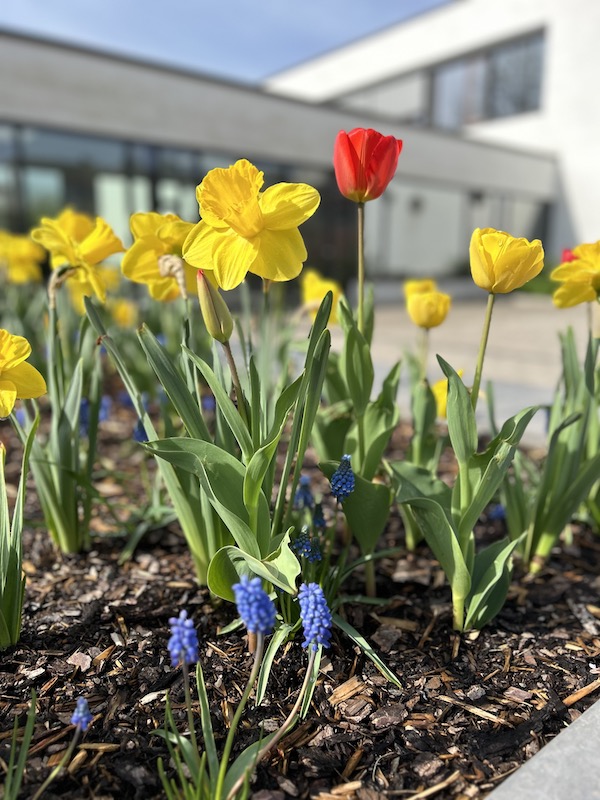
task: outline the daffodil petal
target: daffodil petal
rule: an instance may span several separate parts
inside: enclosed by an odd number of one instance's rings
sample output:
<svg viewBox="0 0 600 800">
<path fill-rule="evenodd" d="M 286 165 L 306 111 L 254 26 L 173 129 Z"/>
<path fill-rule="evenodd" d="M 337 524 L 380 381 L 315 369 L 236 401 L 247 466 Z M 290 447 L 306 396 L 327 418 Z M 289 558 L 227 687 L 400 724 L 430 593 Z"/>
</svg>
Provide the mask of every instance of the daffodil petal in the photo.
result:
<svg viewBox="0 0 600 800">
<path fill-rule="evenodd" d="M 79 249 L 82 257 L 88 264 L 97 264 L 115 253 L 123 251 L 124 249 L 122 242 L 114 233 L 111 228 L 105 220 L 99 217 L 96 222 L 95 228 L 85 239 L 80 245 Z"/>
<path fill-rule="evenodd" d="M 71 207 L 66 207 L 56 219 L 57 225 L 63 230 L 66 235 L 76 242 L 82 242 L 93 230 L 95 226 L 94 220 L 86 214 L 74 211 Z"/>
<path fill-rule="evenodd" d="M 293 228 L 289 230 L 277 231 L 264 230 L 260 236 L 260 248 L 258 254 L 251 267 L 250 271 L 266 279 L 274 281 L 283 281 L 293 279 L 301 272 L 303 264 L 307 257 L 307 252 L 302 237 L 297 228 Z"/>
<path fill-rule="evenodd" d="M 5 418 L 9 416 L 13 410 L 17 395 L 15 386 L 9 380 L 0 380 L 0 418 Z"/>
<path fill-rule="evenodd" d="M 143 237 L 156 235 L 157 230 L 165 223 L 167 217 L 156 212 L 141 212 L 130 215 L 130 231 L 136 240 Z"/>
<path fill-rule="evenodd" d="M 263 214 L 265 228 L 272 230 L 282 230 L 297 227 L 312 216 L 320 204 L 320 194 L 316 189 L 306 184 L 279 183 L 267 189 L 260 197 L 259 203 Z"/>
<path fill-rule="evenodd" d="M 259 245 L 258 238 L 249 240 L 239 236 L 232 232 L 228 234 L 215 234 L 215 246 L 213 252 L 213 271 L 219 286 L 224 290 L 230 290 L 239 285 L 245 278 L 248 271 L 255 271 L 253 266 L 259 253 Z M 262 249 L 264 232 L 260 235 L 260 248 Z"/>
<path fill-rule="evenodd" d="M 204 221 L 199 221 L 192 229 L 185 240 L 182 249 L 182 256 L 187 263 L 192 266 L 201 269 L 212 269 L 213 265 L 213 255 L 214 249 L 218 240 L 219 234 Z"/>
<path fill-rule="evenodd" d="M 121 269 L 125 277 L 135 282 L 146 283 L 159 277 L 158 258 L 166 253 L 167 249 L 162 241 L 155 236 L 147 236 L 135 242 L 126 252 L 121 262 Z"/>
<path fill-rule="evenodd" d="M 14 385 L 17 399 L 27 399 L 36 398 L 46 394 L 47 390 L 45 380 L 39 371 L 29 363 L 23 362 L 8 370 L 2 370 L 1 380 L 9 382 Z"/>
<path fill-rule="evenodd" d="M 31 346 L 27 340 L 23 337 L 11 334 L 4 329 L 0 329 L 0 375 L 4 375 L 5 371 L 13 368 L 28 358 L 31 353 Z"/>
<path fill-rule="evenodd" d="M 76 264 L 77 260 L 77 255 L 72 241 L 54 219 L 42 218 L 42 226 L 31 231 L 31 236 L 33 240 L 41 245 L 53 255 L 52 264 L 54 269 L 62 263 Z M 54 262 L 57 257 L 58 261 Z"/>
</svg>

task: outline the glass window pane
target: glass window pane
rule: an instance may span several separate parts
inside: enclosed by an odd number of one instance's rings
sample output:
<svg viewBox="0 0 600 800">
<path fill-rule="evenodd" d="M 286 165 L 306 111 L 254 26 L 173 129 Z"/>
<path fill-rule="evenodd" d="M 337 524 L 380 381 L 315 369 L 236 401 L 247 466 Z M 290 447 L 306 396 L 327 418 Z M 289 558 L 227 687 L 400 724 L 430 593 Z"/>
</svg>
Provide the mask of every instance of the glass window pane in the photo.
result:
<svg viewBox="0 0 600 800">
<path fill-rule="evenodd" d="M 70 134 L 35 128 L 24 128 L 22 138 L 23 156 L 26 161 L 53 164 L 87 166 L 102 170 L 123 171 L 125 166 L 125 146 L 121 142 L 95 137 Z"/>
<path fill-rule="evenodd" d="M 501 117 L 521 113 L 539 108 L 540 102 L 542 70 L 543 36 L 539 36 L 497 48 L 490 53 L 489 68 L 489 92 L 488 97 L 490 117 Z"/>
<path fill-rule="evenodd" d="M 41 167 L 25 167 L 22 171 L 22 181 L 24 197 L 24 206 L 26 210 L 26 227 L 32 227 L 38 224 L 43 216 L 56 217 L 61 211 L 65 205 L 65 197 L 66 193 L 64 175 L 62 171 L 58 169 Z"/>
<path fill-rule="evenodd" d="M 0 125 L 0 161 L 8 161 L 14 159 L 14 130 L 12 126 L 6 125 Z"/>
<path fill-rule="evenodd" d="M 434 72 L 433 83 L 432 122 L 434 126 L 449 129 L 458 129 L 462 123 L 464 98 L 466 81 L 466 64 L 462 60 L 438 67 Z"/>
<path fill-rule="evenodd" d="M 17 208 L 15 207 L 16 187 L 15 173 L 12 167 L 4 164 L 0 164 L 0 229 L 15 230 L 16 224 Z"/>
</svg>

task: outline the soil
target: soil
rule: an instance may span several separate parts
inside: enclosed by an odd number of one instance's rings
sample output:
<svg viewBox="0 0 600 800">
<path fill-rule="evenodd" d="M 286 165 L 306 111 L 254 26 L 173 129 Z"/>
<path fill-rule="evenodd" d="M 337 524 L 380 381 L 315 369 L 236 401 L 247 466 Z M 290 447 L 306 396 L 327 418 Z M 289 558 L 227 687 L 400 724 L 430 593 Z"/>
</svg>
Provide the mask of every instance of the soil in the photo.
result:
<svg viewBox="0 0 600 800">
<path fill-rule="evenodd" d="M 600 607 L 600 541 L 584 526 L 573 526 L 572 540 L 555 553 L 544 571 L 532 580 L 516 573 L 506 607 L 485 630 L 458 635 L 451 630 L 450 593 L 443 574 L 426 547 L 379 562 L 377 580 L 382 606 L 346 603 L 342 613 L 369 641 L 402 682 L 402 690 L 390 685 L 356 646 L 338 629 L 324 658 L 309 714 L 256 770 L 251 796 L 257 800 L 300 798 L 374 800 L 378 798 L 482 798 L 592 704 L 600 687 Z M 52 785 L 44 797 L 149 800 L 163 796 L 155 763 L 160 756 L 169 764 L 165 743 L 155 732 L 163 726 L 165 695 L 168 690 L 181 730 L 185 730 L 182 672 L 171 667 L 167 651 L 168 619 L 186 607 L 196 624 L 218 746 L 222 746 L 231 714 L 241 694 L 252 661 L 240 632 L 219 634 L 236 616 L 231 603 L 212 604 L 207 591 L 197 586 L 190 557 L 175 522 L 145 536 L 129 562 L 118 564 L 125 541 L 104 507 L 93 520 L 96 536 L 88 554 L 58 555 L 42 525 L 32 486 L 26 515 L 39 523 L 26 529 L 24 543 L 27 588 L 21 642 L 0 655 L 0 767 L 5 768 L 14 718 L 23 726 L 33 687 L 37 693 L 37 719 L 21 797 L 31 797 L 70 742 L 74 729 L 68 724 L 78 696 L 87 697 L 94 719 L 70 765 Z M 98 491 L 112 502 L 117 515 L 130 515 L 141 492 L 140 475 L 153 466 L 129 438 L 136 421 L 125 408 L 103 425 Z M 261 706 L 247 710 L 236 745 L 236 753 L 256 739 L 259 724 L 273 731 L 293 706 L 308 660 L 299 640 L 288 644 L 275 661 L 267 694 Z M 0 434 L 14 455 L 6 470 L 14 485 L 19 468 L 18 449 L 5 422 Z M 402 544 L 401 522 L 394 514 L 381 547 Z M 478 535 L 488 537 L 502 534 L 502 520 L 482 519 Z M 360 590 L 359 575 L 347 593 Z"/>
</svg>

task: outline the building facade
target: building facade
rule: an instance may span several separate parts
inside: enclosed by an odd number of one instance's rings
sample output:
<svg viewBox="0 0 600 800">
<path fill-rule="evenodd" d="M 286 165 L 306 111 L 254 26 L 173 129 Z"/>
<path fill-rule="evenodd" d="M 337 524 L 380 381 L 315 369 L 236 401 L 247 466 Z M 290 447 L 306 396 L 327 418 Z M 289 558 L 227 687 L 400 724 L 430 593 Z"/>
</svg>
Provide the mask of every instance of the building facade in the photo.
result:
<svg viewBox="0 0 600 800">
<path fill-rule="evenodd" d="M 557 260 L 563 247 L 599 240 L 598 191 L 600 184 L 600 108 L 594 99 L 600 79 L 600 52 L 596 44 L 600 27 L 600 4 L 595 0 L 509 0 L 492 4 L 490 0 L 456 0 L 429 12 L 272 77 L 265 85 L 265 90 L 315 103 L 356 110 L 418 130 L 436 130 L 471 141 L 487 142 L 554 155 L 557 167 L 553 206 L 544 209 L 524 193 L 516 192 L 506 208 L 507 196 L 484 188 L 470 197 L 473 223 L 498 225 L 518 235 L 542 235 L 550 259 Z M 406 133 L 408 150 L 412 134 Z M 432 208 L 432 220 L 440 209 Z M 401 194 L 401 182 L 395 188 Z"/>
<path fill-rule="evenodd" d="M 525 235 L 545 231 L 556 198 L 557 172 L 553 153 L 497 144 L 430 127 L 416 127 L 403 111 L 395 117 L 360 99 L 361 86 L 349 87 L 336 98 L 294 97 L 292 91 L 239 85 L 188 72 L 0 31 L 0 164 L 0 227 L 24 232 L 43 216 L 53 216 L 67 204 L 107 219 L 126 242 L 129 214 L 142 210 L 171 211 L 193 222 L 199 217 L 194 189 L 208 169 L 247 157 L 265 171 L 267 184 L 281 180 L 310 182 L 320 190 L 323 199 L 319 212 L 303 227 L 311 264 L 343 280 L 354 272 L 354 207 L 337 192 L 332 167 L 332 147 L 337 132 L 358 126 L 373 127 L 406 140 L 398 173 L 385 197 L 368 207 L 367 222 L 368 269 L 372 276 L 446 275 L 465 267 L 469 236 L 474 226 L 488 224 Z"/>
</svg>

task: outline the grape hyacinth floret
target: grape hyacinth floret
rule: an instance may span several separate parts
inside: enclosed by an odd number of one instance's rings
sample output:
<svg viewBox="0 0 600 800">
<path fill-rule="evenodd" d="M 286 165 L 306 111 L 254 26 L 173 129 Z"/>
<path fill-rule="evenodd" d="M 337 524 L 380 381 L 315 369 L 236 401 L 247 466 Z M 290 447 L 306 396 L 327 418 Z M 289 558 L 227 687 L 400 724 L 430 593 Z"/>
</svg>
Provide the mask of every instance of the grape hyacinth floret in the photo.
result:
<svg viewBox="0 0 600 800">
<path fill-rule="evenodd" d="M 298 596 L 300 607 L 300 613 L 305 638 L 302 647 L 310 647 L 315 652 L 320 644 L 327 649 L 330 645 L 332 618 L 323 590 L 317 583 L 301 584 Z"/>
<path fill-rule="evenodd" d="M 173 667 L 177 666 L 180 660 L 185 664 L 190 665 L 198 662 L 198 637 L 192 620 L 188 618 L 187 611 L 182 609 L 178 617 L 169 618 L 169 623 L 171 627 L 171 636 L 168 643 L 168 648 L 171 658 L 171 662 Z"/>
<path fill-rule="evenodd" d="M 258 633 L 267 635 L 272 632 L 275 624 L 276 612 L 274 603 L 262 587 L 262 581 L 257 576 L 251 579 L 246 575 L 242 575 L 239 583 L 232 585 L 239 614 L 249 633 Z"/>
<path fill-rule="evenodd" d="M 312 509 L 314 505 L 314 498 L 310 488 L 310 477 L 306 475 L 300 475 L 299 485 L 295 494 L 293 507 L 297 510 L 307 508 Z"/>
<path fill-rule="evenodd" d="M 77 701 L 76 706 L 71 718 L 71 724 L 77 726 L 81 731 L 85 732 L 93 720 L 93 716 L 89 708 L 87 700 L 80 696 Z"/>
<path fill-rule="evenodd" d="M 311 564 L 322 560 L 321 549 L 317 540 L 310 538 L 309 532 L 307 526 L 303 526 L 302 530 L 292 543 L 291 548 L 298 556 L 307 559 Z"/>
<path fill-rule="evenodd" d="M 354 490 L 355 486 L 355 479 L 351 464 L 351 456 L 348 454 L 344 454 L 341 459 L 339 467 L 332 476 L 331 481 L 331 492 L 340 503 L 349 496 Z"/>
<path fill-rule="evenodd" d="M 312 522 L 315 529 L 318 530 L 324 530 L 326 527 L 326 521 L 324 515 L 322 503 L 318 502 L 315 505 Z"/>
</svg>

